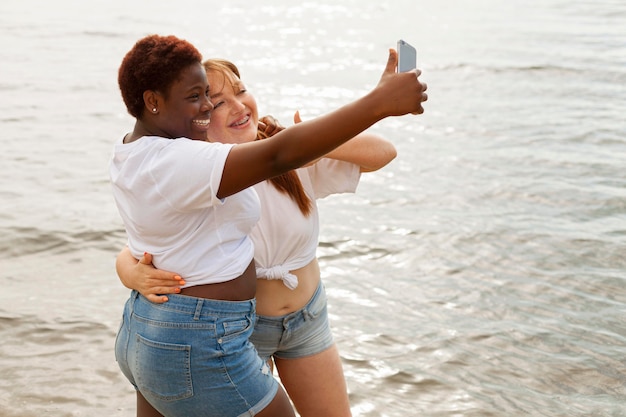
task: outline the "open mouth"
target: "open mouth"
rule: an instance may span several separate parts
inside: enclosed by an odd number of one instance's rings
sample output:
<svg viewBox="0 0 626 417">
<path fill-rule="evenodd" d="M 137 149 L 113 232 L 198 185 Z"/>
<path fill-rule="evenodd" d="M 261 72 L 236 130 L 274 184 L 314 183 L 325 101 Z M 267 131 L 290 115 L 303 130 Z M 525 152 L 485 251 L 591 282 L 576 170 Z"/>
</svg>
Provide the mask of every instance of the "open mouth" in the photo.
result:
<svg viewBox="0 0 626 417">
<path fill-rule="evenodd" d="M 231 124 L 231 127 L 236 127 L 241 126 L 247 123 L 250 119 L 250 115 L 247 115 L 242 118 L 236 121 Z"/>
<path fill-rule="evenodd" d="M 197 119 L 192 121 L 192 123 L 196 125 L 201 127 L 205 127 L 209 126 L 210 122 L 210 118 L 208 119 Z"/>
</svg>

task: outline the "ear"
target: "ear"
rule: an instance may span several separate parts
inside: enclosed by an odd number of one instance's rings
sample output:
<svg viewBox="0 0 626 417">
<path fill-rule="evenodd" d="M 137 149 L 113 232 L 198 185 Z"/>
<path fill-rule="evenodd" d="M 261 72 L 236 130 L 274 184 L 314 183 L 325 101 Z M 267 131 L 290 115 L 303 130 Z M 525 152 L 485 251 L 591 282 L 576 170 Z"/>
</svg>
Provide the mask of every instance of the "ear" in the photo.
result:
<svg viewBox="0 0 626 417">
<path fill-rule="evenodd" d="M 147 90 L 143 92 L 143 97 L 145 108 L 146 106 L 146 111 L 150 114 L 154 114 L 158 113 L 159 107 L 159 96 L 155 91 L 151 90 Z"/>
</svg>

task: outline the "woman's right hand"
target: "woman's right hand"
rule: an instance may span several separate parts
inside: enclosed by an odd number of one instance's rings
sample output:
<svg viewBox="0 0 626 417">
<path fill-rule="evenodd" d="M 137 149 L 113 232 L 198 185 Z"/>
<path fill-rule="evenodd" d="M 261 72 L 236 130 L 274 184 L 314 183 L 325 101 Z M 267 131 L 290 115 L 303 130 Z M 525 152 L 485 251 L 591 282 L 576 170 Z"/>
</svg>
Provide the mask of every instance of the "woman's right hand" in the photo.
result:
<svg viewBox="0 0 626 417">
<path fill-rule="evenodd" d="M 172 272 L 156 269 L 152 263 L 152 255 L 148 253 L 144 253 L 143 257 L 139 260 L 135 259 L 128 248 L 126 247 L 119 254 L 116 261 L 116 267 L 118 275 L 121 281 L 127 288 L 136 290 L 150 301 L 156 303 L 163 303 L 168 301 L 168 297 L 164 294 L 175 294 L 180 293 L 181 286 L 185 284 L 184 280 L 177 274 Z"/>
<path fill-rule="evenodd" d="M 399 116 L 410 113 L 415 114 L 421 114 L 425 111 L 421 104 L 429 98 L 426 93 L 427 87 L 426 83 L 419 82 L 421 71 L 417 69 L 411 71 L 399 73 L 396 72 L 398 60 L 397 53 L 394 49 L 390 49 L 387 65 L 378 84 L 371 93 L 380 94 L 381 112 L 384 116 Z"/>
</svg>

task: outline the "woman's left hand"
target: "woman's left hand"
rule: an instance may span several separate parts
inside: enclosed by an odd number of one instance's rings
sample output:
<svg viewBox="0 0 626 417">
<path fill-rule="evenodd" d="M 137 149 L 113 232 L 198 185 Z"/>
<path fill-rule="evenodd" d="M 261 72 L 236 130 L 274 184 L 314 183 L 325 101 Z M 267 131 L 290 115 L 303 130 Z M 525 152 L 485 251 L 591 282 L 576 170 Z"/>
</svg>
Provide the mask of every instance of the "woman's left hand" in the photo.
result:
<svg viewBox="0 0 626 417">
<path fill-rule="evenodd" d="M 166 294 L 179 294 L 181 286 L 185 284 L 184 279 L 177 274 L 167 271 L 156 269 L 152 263 L 152 255 L 145 252 L 143 256 L 133 268 L 131 275 L 124 279 L 120 278 L 125 286 L 138 291 L 151 302 L 160 304 L 168 301 Z"/>
</svg>

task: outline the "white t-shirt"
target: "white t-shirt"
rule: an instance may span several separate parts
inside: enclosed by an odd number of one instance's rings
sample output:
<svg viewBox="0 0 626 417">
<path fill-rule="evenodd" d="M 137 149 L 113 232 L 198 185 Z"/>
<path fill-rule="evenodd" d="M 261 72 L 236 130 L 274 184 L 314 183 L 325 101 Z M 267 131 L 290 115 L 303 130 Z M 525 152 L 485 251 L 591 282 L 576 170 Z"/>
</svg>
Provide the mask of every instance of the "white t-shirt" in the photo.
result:
<svg viewBox="0 0 626 417">
<path fill-rule="evenodd" d="M 141 258 L 144 251 L 153 254 L 153 263 L 157 268 L 177 272 L 186 279 L 185 287 L 211 283 L 225 282 L 241 275 L 253 258 L 254 248 L 249 235 L 260 216 L 260 205 L 255 191 L 250 188 L 221 200 L 216 196 L 221 180 L 225 161 L 233 145 L 198 141 L 185 138 L 171 139 L 156 137 L 144 137 L 128 144 L 118 141 L 114 147 L 114 154 L 110 164 L 110 172 L 115 200 L 126 228 L 129 249 L 135 258 Z"/>
<path fill-rule="evenodd" d="M 324 158 L 311 166 L 298 169 L 297 172 L 306 193 L 313 203 L 310 215 L 305 217 L 290 196 L 277 190 L 268 180 L 254 186 L 261 202 L 261 219 L 253 229 L 251 236 L 255 246 L 255 260 L 258 278 L 273 279 L 282 279 L 285 285 L 293 290 L 297 285 L 297 278 L 288 272 L 305 266 L 315 258 L 319 237 L 319 221 L 318 210 L 315 200 L 333 194 L 351 192 L 355 192 L 360 178 L 360 167 L 356 164 Z"/>
</svg>

